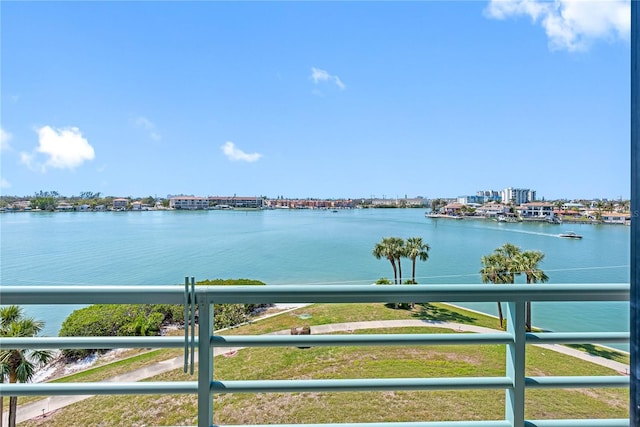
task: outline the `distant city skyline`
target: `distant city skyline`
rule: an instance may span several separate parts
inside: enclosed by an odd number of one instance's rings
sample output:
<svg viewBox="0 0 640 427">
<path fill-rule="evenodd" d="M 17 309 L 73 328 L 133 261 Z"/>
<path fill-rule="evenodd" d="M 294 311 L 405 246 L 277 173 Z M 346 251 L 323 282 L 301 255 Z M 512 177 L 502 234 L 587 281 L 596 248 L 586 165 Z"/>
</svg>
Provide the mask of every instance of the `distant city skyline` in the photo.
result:
<svg viewBox="0 0 640 427">
<path fill-rule="evenodd" d="M 449 198 L 474 194 L 481 188 L 501 190 L 506 186 L 535 189 L 538 199 L 628 199 L 630 194 L 630 1 L 492 1 L 458 2 L 3 2 L 0 24 L 2 28 L 0 155 L 0 194 L 23 196 L 53 189 L 68 197 L 87 190 L 107 195 L 141 197 L 172 194 L 233 195 L 302 198 L 410 197 Z"/>
<path fill-rule="evenodd" d="M 85 192 L 93 195 L 88 196 L 82 192 L 78 194 L 64 194 L 54 190 L 39 190 L 31 193 L 22 195 L 16 194 L 1 194 L 0 197 L 13 198 L 25 200 L 41 197 L 53 197 L 59 199 L 100 199 L 109 198 L 127 200 L 125 199 L 137 200 L 149 198 L 158 199 L 167 199 L 184 197 L 207 198 L 263 198 L 273 200 L 283 199 L 288 200 L 388 200 L 410 200 L 423 199 L 428 200 L 443 199 L 460 201 L 462 197 L 468 199 L 466 203 L 479 203 L 475 198 L 488 191 L 477 191 L 465 194 L 429 197 L 422 195 L 411 195 L 407 194 L 399 195 L 374 194 L 339 197 L 320 197 L 312 195 L 298 196 L 254 194 L 229 194 L 213 193 L 201 194 L 191 193 L 131 195 Z M 517 204 L 542 201 L 561 200 L 571 201 L 576 200 L 607 200 L 612 201 L 629 200 L 629 198 L 620 197 L 614 198 L 574 198 L 566 197 L 550 198 L 543 196 L 538 196 L 535 190 L 526 189 L 525 195 L 516 196 L 510 199 Z M 497 191 L 493 191 L 491 196 L 484 196 L 484 203 L 494 201 L 502 202 L 505 194 L 511 187 Z"/>
</svg>

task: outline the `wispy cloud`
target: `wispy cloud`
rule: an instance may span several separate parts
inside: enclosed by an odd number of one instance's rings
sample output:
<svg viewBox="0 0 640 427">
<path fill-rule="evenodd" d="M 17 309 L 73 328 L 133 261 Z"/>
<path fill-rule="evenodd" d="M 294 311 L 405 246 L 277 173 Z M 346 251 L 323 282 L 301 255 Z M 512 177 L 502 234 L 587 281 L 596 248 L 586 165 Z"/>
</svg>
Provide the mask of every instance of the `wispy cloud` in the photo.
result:
<svg viewBox="0 0 640 427">
<path fill-rule="evenodd" d="M 11 148 L 9 143 L 12 138 L 12 134 L 8 132 L 1 128 L 0 129 L 0 151 L 3 151 L 8 150 Z"/>
<path fill-rule="evenodd" d="M 539 23 L 545 31 L 549 40 L 550 50 L 587 51 L 594 41 L 598 39 L 614 40 L 618 39 L 627 40 L 630 34 L 630 0 L 596 0 L 592 1 L 578 0 L 556 0 L 552 1 L 534 0 L 491 0 L 485 11 L 486 16 L 496 19 L 505 19 L 521 16 L 529 16 L 534 23 Z"/>
<path fill-rule="evenodd" d="M 346 89 L 346 86 L 337 75 L 332 75 L 326 71 L 318 68 L 312 67 L 311 72 L 310 78 L 314 84 L 319 84 L 325 82 L 332 82 L 342 90 Z"/>
<path fill-rule="evenodd" d="M 141 116 L 136 118 L 134 122 L 135 126 L 148 132 L 149 137 L 155 141 L 159 141 L 161 138 L 161 136 L 157 129 L 156 125 L 152 121 L 145 117 Z"/>
<path fill-rule="evenodd" d="M 0 177 L 0 189 L 6 189 L 11 187 L 11 186 L 10 182 L 5 179 L 6 178 Z"/>
<path fill-rule="evenodd" d="M 237 148 L 233 142 L 227 141 L 221 148 L 223 152 L 230 160 L 235 161 L 255 162 L 261 158 L 262 154 L 257 153 L 253 153 L 249 154 Z"/>
<path fill-rule="evenodd" d="M 91 160 L 95 157 L 95 153 L 94 149 L 82 135 L 80 131 L 77 127 L 71 127 L 59 129 L 55 129 L 49 126 L 45 126 L 35 130 L 37 131 L 39 139 L 39 145 L 31 152 L 20 152 L 21 162 L 33 170 L 38 170 L 44 173 L 48 168 L 67 169 L 73 169 L 79 166 L 86 161 Z"/>
</svg>

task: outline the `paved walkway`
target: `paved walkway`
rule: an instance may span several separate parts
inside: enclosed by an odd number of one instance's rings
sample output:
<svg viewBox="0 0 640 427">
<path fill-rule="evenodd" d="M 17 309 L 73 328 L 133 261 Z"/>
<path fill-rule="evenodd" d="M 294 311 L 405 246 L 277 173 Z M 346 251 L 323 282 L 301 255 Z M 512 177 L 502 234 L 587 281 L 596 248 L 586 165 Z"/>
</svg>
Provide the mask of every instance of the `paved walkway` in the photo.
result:
<svg viewBox="0 0 640 427">
<path fill-rule="evenodd" d="M 494 333 L 499 331 L 493 329 L 456 323 L 427 321 L 415 319 L 401 320 L 371 321 L 340 323 L 312 326 L 311 330 L 312 334 L 325 334 L 335 332 L 352 331 L 366 329 L 409 327 L 434 327 L 445 328 L 462 332 L 487 333 Z M 17 417 L 17 423 L 30 419 L 49 414 L 68 405 L 84 400 L 93 396 L 87 395 L 85 396 L 54 396 L 38 401 L 19 406 Z M 107 382 L 125 382 L 138 381 L 177 369 L 184 369 L 184 358 L 180 356 L 173 359 L 167 360 L 108 379 Z M 613 369 L 623 374 L 628 374 L 630 366 L 564 346 L 555 344 L 534 344 L 534 345 L 565 354 L 590 362 Z M 214 356 L 231 353 L 243 348 L 214 348 Z M 286 335 L 290 334 L 290 330 L 282 330 L 271 334 Z M 3 413 L 4 425 L 8 424 L 8 413 Z"/>
</svg>

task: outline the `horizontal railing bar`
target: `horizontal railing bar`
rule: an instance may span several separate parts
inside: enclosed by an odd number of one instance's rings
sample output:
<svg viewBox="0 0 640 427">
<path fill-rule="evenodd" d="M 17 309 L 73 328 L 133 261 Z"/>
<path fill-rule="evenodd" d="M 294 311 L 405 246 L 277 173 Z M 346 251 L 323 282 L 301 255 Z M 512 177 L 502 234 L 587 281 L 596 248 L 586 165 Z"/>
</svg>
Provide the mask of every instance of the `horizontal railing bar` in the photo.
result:
<svg viewBox="0 0 640 427">
<path fill-rule="evenodd" d="M 527 343 L 561 343 L 568 344 L 591 343 L 628 343 L 630 339 L 630 332 L 546 332 L 544 333 L 527 333 L 526 338 Z"/>
<path fill-rule="evenodd" d="M 70 286 L 26 286 L 0 285 L 0 291 L 3 305 L 12 305 L 43 304 L 47 305 L 60 304 L 184 304 L 184 287 L 177 285 L 150 286 L 110 285 Z"/>
<path fill-rule="evenodd" d="M 505 420 L 488 420 L 484 421 L 443 421 L 421 422 L 400 422 L 378 423 L 338 423 L 316 424 L 274 424 L 262 425 L 258 424 L 242 425 L 215 425 L 211 427 L 509 427 L 513 424 Z M 570 420 L 525 420 L 525 427 L 629 427 L 629 419 L 572 419 Z"/>
<path fill-rule="evenodd" d="M 352 346 L 437 345 L 502 344 L 513 343 L 513 334 L 503 332 L 501 333 L 446 334 L 385 334 L 349 335 L 266 335 L 226 336 L 215 335 L 211 337 L 211 345 L 215 347 L 285 347 L 302 345 L 315 347 L 322 346 Z M 184 337 L 150 337 L 22 337 L 18 338 L 4 337 L 0 343 L 0 349 L 75 349 L 156 348 L 180 348 L 184 346 Z M 527 343 L 627 343 L 629 339 L 629 332 L 586 332 L 548 333 L 527 333 Z M 195 336 L 196 344 L 199 339 Z"/>
<path fill-rule="evenodd" d="M 179 348 L 184 347 L 184 337 L 169 337 L 156 336 L 152 337 L 49 337 L 17 338 L 3 337 L 0 343 L 0 349 L 104 349 L 127 348 Z"/>
<path fill-rule="evenodd" d="M 525 420 L 525 427 L 630 427 L 629 419 L 572 419 L 568 420 Z"/>
<path fill-rule="evenodd" d="M 12 384 L 4 383 L 0 383 L 0 396 L 32 396 L 55 395 L 121 395 L 144 394 L 195 394 L 198 390 L 198 385 L 196 381 L 183 382 L 90 382 L 84 383 L 80 382 L 72 383 L 17 383 Z"/>
<path fill-rule="evenodd" d="M 513 335 L 502 333 L 448 334 L 380 334 L 354 335 L 268 335 L 224 336 L 216 335 L 211 338 L 211 344 L 216 347 L 284 347 L 301 345 L 312 346 L 347 346 L 351 345 L 370 346 L 421 345 L 507 344 L 513 342 Z M 184 337 L 155 337 L 22 337 L 18 338 L 4 337 L 0 343 L 0 349 L 83 349 L 88 348 L 103 349 L 126 348 L 180 348 L 184 346 Z M 629 339 L 629 332 L 587 332 L 555 333 L 548 332 L 544 333 L 527 333 L 527 343 L 627 343 Z M 196 344 L 199 339 L 195 336 Z"/>
<path fill-rule="evenodd" d="M 510 427 L 513 425 L 505 420 L 488 420 L 484 421 L 447 421 L 415 422 L 399 422 L 377 423 L 337 423 L 315 424 L 277 424 L 257 425 L 253 424 L 249 425 L 214 425 L 211 427 Z"/>
<path fill-rule="evenodd" d="M 507 389 L 512 387 L 512 381 L 506 377 L 465 377 L 461 378 L 401 378 L 379 379 L 341 379 L 319 380 L 262 380 L 228 381 L 211 381 L 211 391 L 215 393 L 257 393 L 274 392 L 281 393 L 304 392 L 339 392 L 368 391 L 433 390 L 486 389 Z"/>
<path fill-rule="evenodd" d="M 325 346 L 390 346 L 413 345 L 455 345 L 484 344 L 507 344 L 513 342 L 513 336 L 509 333 L 479 333 L 475 334 L 402 334 L 328 335 L 275 335 L 215 336 L 211 337 L 211 344 L 215 347 L 275 347 L 308 346 L 314 347 Z"/>
<path fill-rule="evenodd" d="M 321 303 L 434 301 L 449 302 L 542 301 L 629 301 L 630 284 L 538 284 L 534 286 L 520 284 L 498 285 L 477 284 L 451 285 L 397 285 L 389 286 L 347 285 L 341 286 L 309 285 L 301 286 L 289 285 L 267 286 L 196 286 L 196 301 L 204 299 L 212 303 Z M 182 304 L 184 291 L 181 285 L 149 286 L 28 286 L 0 285 L 4 305 L 17 304 L 83 304 L 96 303 Z"/>
<path fill-rule="evenodd" d="M 630 382 L 628 376 L 557 376 L 541 377 L 525 377 L 526 388 L 591 388 L 614 387 L 612 388 L 628 387 Z"/>
</svg>

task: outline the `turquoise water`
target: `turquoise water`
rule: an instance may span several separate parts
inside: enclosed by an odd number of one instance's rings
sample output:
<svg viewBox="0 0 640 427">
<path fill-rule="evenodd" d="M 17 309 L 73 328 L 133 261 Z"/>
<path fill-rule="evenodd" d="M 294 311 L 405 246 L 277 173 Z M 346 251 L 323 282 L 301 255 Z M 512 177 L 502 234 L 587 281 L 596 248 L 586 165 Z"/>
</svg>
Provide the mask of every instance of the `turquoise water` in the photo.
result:
<svg viewBox="0 0 640 427">
<path fill-rule="evenodd" d="M 11 213 L 0 215 L 1 283 L 7 285 L 46 285 L 50 284 L 115 285 L 171 284 L 182 283 L 185 276 L 193 276 L 198 280 L 218 278 L 248 278 L 261 280 L 270 285 L 293 284 L 371 284 L 381 277 L 393 278 L 391 267 L 387 260 L 376 260 L 371 253 L 374 246 L 383 236 L 422 237 L 431 247 L 429 260 L 417 265 L 417 281 L 426 284 L 480 283 L 480 258 L 508 241 L 526 250 L 540 250 L 546 254 L 541 266 L 550 278 L 550 283 L 629 283 L 629 227 L 610 225 L 560 225 L 517 223 L 500 223 L 482 220 L 427 219 L 421 209 L 357 209 L 335 212 L 324 210 L 214 211 L 179 212 L 175 211 L 70 213 Z M 538 303 L 533 306 L 534 325 L 560 331 L 599 330 L 628 331 L 629 312 L 627 303 Z M 46 335 L 56 335 L 62 321 L 76 306 L 31 306 L 28 311 L 46 322 Z M 582 240 L 560 239 L 556 235 L 569 229 L 585 236 Z M 496 304 L 468 304 L 472 308 L 494 314 Z M 411 263 L 403 261 L 404 278 L 410 277 Z"/>
</svg>

